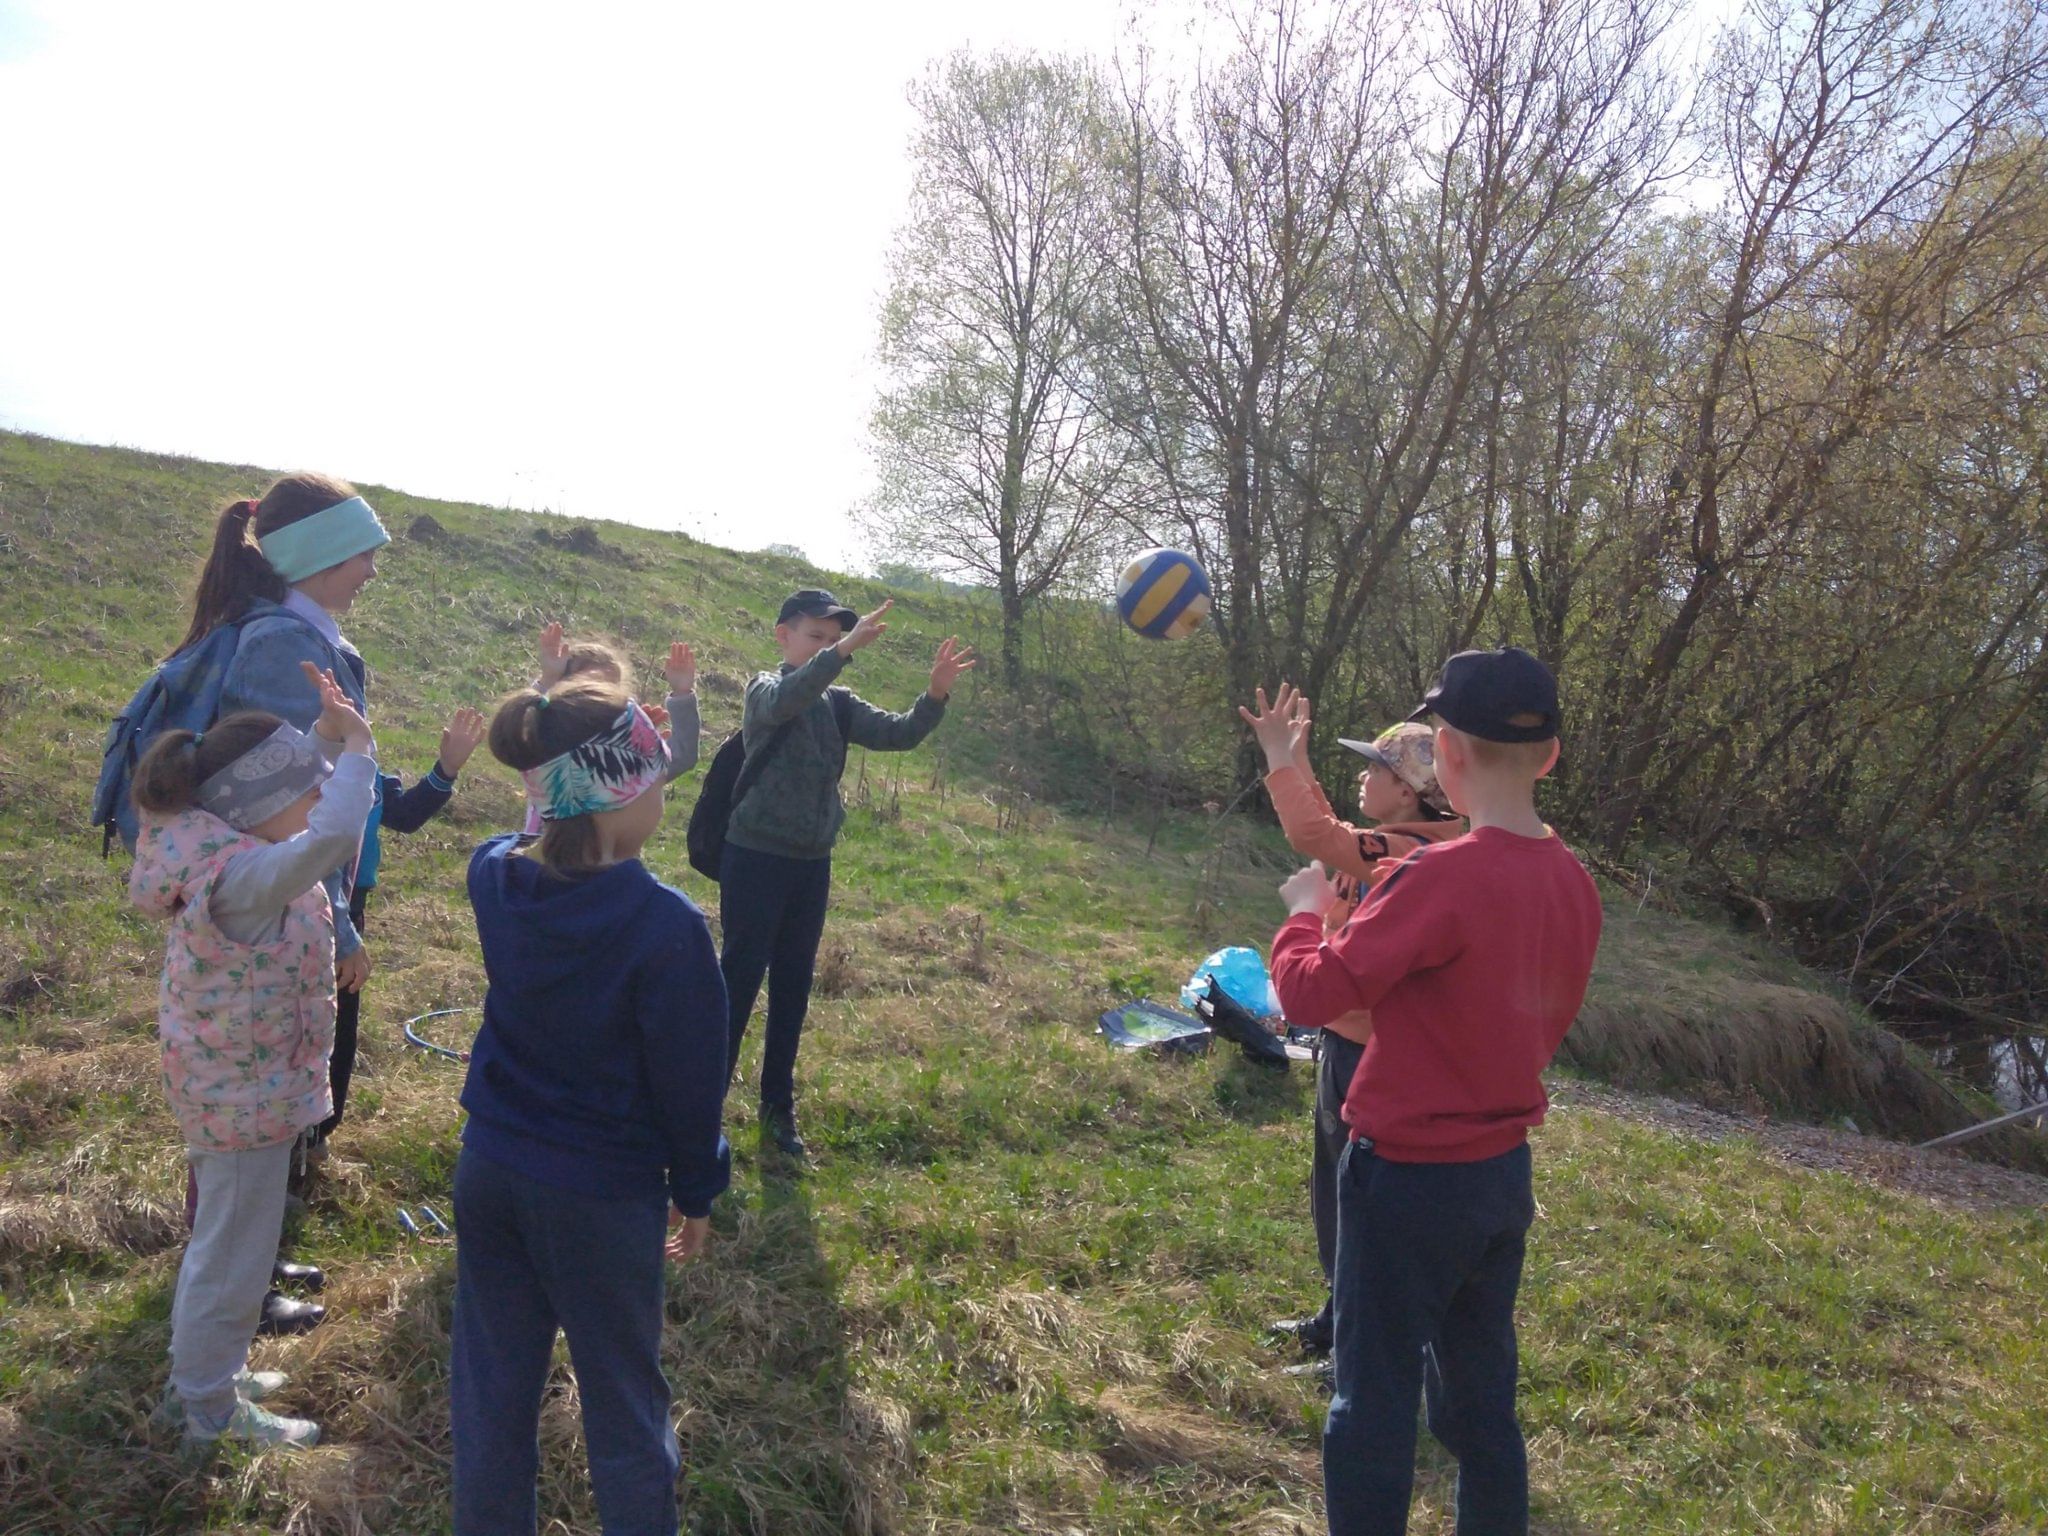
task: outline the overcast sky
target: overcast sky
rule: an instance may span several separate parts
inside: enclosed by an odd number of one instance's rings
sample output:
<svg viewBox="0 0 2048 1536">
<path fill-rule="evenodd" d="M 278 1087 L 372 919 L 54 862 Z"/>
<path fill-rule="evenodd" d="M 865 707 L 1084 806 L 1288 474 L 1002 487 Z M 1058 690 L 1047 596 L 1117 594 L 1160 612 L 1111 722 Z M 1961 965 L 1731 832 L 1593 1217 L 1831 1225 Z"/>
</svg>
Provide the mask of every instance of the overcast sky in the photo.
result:
<svg viewBox="0 0 2048 1536">
<path fill-rule="evenodd" d="M 959 47 L 1110 53 L 1122 32 L 1120 0 L 905 0 L 745 6 L 384 0 L 317 6 L 266 0 L 0 0 L 0 426 L 280 468 L 312 468 L 434 495 L 679 527 L 735 548 L 790 542 L 828 566 L 868 566 L 846 517 L 873 482 L 865 440 L 886 252 L 909 193 L 907 84 L 932 61 Z M 1155 41 L 1185 29 L 1186 0 L 1159 0 L 1146 31 Z"/>
</svg>

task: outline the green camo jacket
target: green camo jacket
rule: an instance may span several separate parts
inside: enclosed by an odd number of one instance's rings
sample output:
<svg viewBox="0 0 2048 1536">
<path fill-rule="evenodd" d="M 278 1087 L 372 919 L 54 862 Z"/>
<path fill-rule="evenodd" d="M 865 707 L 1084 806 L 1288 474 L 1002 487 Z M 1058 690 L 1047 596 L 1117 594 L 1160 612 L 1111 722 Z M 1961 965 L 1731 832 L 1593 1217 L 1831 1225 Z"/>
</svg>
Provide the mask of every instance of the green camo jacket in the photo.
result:
<svg viewBox="0 0 2048 1536">
<path fill-rule="evenodd" d="M 758 751 L 784 721 L 800 715 L 801 719 L 774 749 L 757 780 L 733 811 L 726 840 L 741 848 L 793 858 L 815 859 L 829 857 L 845 816 L 838 782 L 849 744 L 880 751 L 908 751 L 929 735 L 943 717 L 945 704 L 926 693 L 905 714 L 883 710 L 849 692 L 848 737 L 842 737 L 826 694 L 848 662 L 830 645 L 803 666 L 758 674 L 747 686 L 742 728 L 748 753 Z"/>
</svg>

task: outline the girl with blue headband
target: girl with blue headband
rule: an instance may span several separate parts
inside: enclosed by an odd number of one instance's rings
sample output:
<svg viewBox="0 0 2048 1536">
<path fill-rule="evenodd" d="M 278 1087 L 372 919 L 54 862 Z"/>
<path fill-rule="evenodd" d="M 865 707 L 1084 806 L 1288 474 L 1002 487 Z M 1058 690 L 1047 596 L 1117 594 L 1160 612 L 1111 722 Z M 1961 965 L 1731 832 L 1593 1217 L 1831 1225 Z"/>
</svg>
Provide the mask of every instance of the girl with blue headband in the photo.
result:
<svg viewBox="0 0 2048 1536">
<path fill-rule="evenodd" d="M 277 478 L 258 499 L 236 501 L 220 514 L 182 650 L 225 623 L 239 624 L 238 642 L 221 687 L 219 713 L 265 710 L 306 731 L 320 712 L 320 696 L 307 680 L 306 666 L 334 676 L 353 706 L 368 718 L 367 666 L 339 628 L 363 587 L 376 576 L 377 554 L 391 537 L 368 502 L 346 481 L 304 471 Z M 362 987 L 371 965 L 360 935 L 380 862 L 380 828 L 413 831 L 447 804 L 459 772 L 483 736 L 483 719 L 476 710 L 457 710 L 442 738 L 440 758 L 431 772 L 408 787 L 395 775 L 379 774 L 361 835 L 325 879 L 334 921 L 338 1003 L 330 1068 L 331 1110 L 303 1139 L 300 1167 L 320 1159 L 345 1107 L 356 1054 Z M 265 1329 L 291 1333 L 315 1325 L 324 1313 L 317 1304 L 274 1294 L 265 1300 Z M 317 1287 L 322 1277 L 308 1266 L 280 1265 L 280 1275 Z"/>
</svg>

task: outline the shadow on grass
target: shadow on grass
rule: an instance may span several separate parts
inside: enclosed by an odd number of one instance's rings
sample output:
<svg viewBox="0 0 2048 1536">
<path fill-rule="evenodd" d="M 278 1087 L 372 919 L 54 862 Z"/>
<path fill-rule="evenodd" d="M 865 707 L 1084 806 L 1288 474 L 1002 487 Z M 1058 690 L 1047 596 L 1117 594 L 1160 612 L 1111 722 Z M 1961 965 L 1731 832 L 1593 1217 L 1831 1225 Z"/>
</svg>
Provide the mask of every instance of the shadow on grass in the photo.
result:
<svg viewBox="0 0 2048 1536">
<path fill-rule="evenodd" d="M 838 1299 L 839 1279 L 823 1249 L 809 1192 L 786 1165 L 767 1163 L 754 1198 L 723 1201 L 738 1211 L 733 1230 L 722 1227 L 710 1262 L 672 1273 L 664 1356 L 676 1396 L 684 1465 L 686 1528 L 709 1536 L 762 1532 L 802 1536 L 886 1531 L 908 1473 L 909 1439 L 901 1416 L 855 1390 L 847 1345 L 848 1325 Z"/>
<path fill-rule="evenodd" d="M 8 1390 L 0 1419 L 0 1529 L 9 1532 L 170 1532 L 201 1528 L 205 1519 L 204 1490 L 195 1468 L 177 1455 L 174 1436 L 149 1431 L 147 1417 L 158 1401 L 167 1369 L 169 1287 L 152 1285 L 64 1340 L 64 1354 L 81 1362 L 69 1370 L 56 1362 Z"/>
<path fill-rule="evenodd" d="M 1221 1041 L 1216 1048 L 1230 1053 L 1219 1065 L 1211 1094 L 1220 1112 L 1243 1124 L 1258 1126 L 1307 1117 L 1313 1104 L 1314 1063 L 1291 1061 L 1285 1070 L 1248 1061 L 1235 1047 Z"/>
</svg>

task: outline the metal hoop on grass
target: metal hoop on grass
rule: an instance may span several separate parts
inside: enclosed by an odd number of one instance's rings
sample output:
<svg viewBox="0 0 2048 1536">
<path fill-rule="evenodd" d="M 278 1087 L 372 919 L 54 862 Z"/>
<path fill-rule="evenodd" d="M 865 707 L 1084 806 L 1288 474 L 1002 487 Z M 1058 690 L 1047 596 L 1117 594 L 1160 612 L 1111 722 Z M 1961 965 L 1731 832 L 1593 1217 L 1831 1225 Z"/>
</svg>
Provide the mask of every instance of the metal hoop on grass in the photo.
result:
<svg viewBox="0 0 2048 1536">
<path fill-rule="evenodd" d="M 428 1054 L 459 1063 L 466 1063 L 470 1058 L 470 1052 L 456 1050 L 433 1043 L 418 1033 L 415 1026 L 429 1020 L 463 1014 L 477 1013 L 479 1009 L 473 1006 L 437 1009 L 414 1016 L 404 1021 L 403 1028 L 405 1044 Z"/>
</svg>

